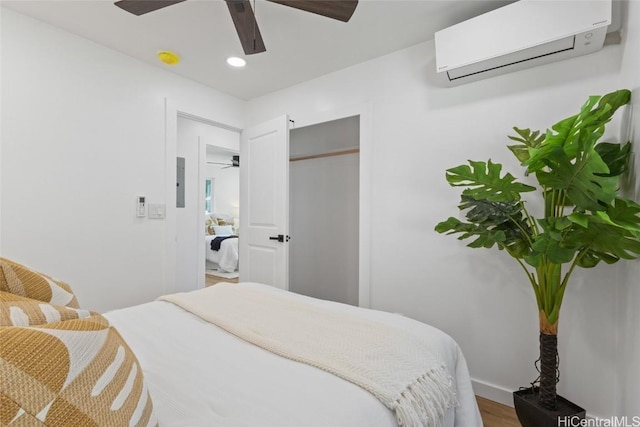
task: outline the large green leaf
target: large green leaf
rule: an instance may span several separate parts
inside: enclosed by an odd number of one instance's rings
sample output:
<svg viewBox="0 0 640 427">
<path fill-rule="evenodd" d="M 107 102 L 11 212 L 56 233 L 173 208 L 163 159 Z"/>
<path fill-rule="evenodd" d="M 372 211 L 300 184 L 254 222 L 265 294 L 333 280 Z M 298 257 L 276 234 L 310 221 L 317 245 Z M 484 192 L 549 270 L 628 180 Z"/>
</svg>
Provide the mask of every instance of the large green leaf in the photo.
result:
<svg viewBox="0 0 640 427">
<path fill-rule="evenodd" d="M 530 149 L 539 147 L 545 139 L 545 135 L 540 133 L 540 131 L 532 131 L 529 129 L 521 129 L 514 126 L 514 130 L 519 136 L 508 136 L 509 139 L 521 143 L 519 144 L 507 146 L 521 163 L 523 166 L 530 159 Z"/>
<path fill-rule="evenodd" d="M 634 259 L 640 257 L 640 240 L 630 232 L 622 228 L 607 224 L 591 222 L 587 228 L 578 227 L 566 237 L 567 244 L 579 246 L 584 253 L 583 257 L 579 260 L 578 265 L 588 268 L 596 265 L 600 260 L 610 263 L 616 262 L 620 259 Z"/>
<path fill-rule="evenodd" d="M 630 233 L 640 235 L 640 205 L 630 200 L 624 199 L 616 198 L 612 204 L 606 207 L 606 211 L 599 211 L 591 214 L 576 211 L 570 214 L 567 219 L 583 228 L 588 228 L 591 223 L 597 223 L 606 224 L 626 229 Z"/>
<path fill-rule="evenodd" d="M 492 230 L 486 227 L 476 224 L 464 223 L 454 217 L 450 217 L 446 220 L 436 225 L 435 230 L 440 233 L 452 234 L 461 233 L 457 240 L 463 240 L 474 237 L 476 238 L 470 243 L 467 246 L 474 248 L 490 248 L 497 244 L 501 249 L 500 244 L 505 238 L 504 232 L 497 230 Z"/>
<path fill-rule="evenodd" d="M 503 165 L 489 161 L 488 162 L 472 161 L 468 161 L 470 165 L 462 165 L 446 170 L 446 178 L 450 185 L 468 187 L 463 191 L 463 195 L 471 197 L 477 200 L 485 199 L 489 201 L 499 202 L 502 201 L 519 201 L 521 198 L 520 193 L 534 191 L 536 188 L 516 181 L 514 176 L 508 173 L 501 177 L 500 175 Z"/>
<path fill-rule="evenodd" d="M 531 233 L 530 226 L 523 216 L 521 202 L 493 202 L 486 200 L 476 200 L 468 196 L 461 196 L 460 210 L 465 212 L 468 223 L 462 222 L 455 218 L 451 217 L 446 221 L 439 223 L 436 227 L 436 231 L 449 234 L 460 233 L 459 239 L 464 240 L 472 237 L 476 237 L 468 246 L 476 248 L 490 248 L 497 244 L 500 249 L 506 249 L 513 257 L 522 258 L 530 253 L 531 249 L 528 237 Z"/>
<path fill-rule="evenodd" d="M 519 202 L 515 201 L 507 202 L 493 202 L 485 199 L 477 200 L 469 196 L 463 195 L 461 198 L 461 202 L 457 207 L 462 211 L 467 210 L 466 215 L 467 219 L 472 223 L 481 224 L 488 226 L 496 226 L 505 223 L 514 217 L 521 218 L 521 211 Z"/>
<path fill-rule="evenodd" d="M 640 253 L 640 205 L 630 200 L 620 199 L 615 199 L 614 203 L 607 207 L 606 211 L 599 211 L 592 214 L 581 212 L 573 212 L 568 218 L 574 225 L 565 238 L 568 244 L 578 245 L 583 253 L 577 262 L 579 266 L 588 268 L 593 267 L 601 261 L 611 264 L 621 259 L 636 259 Z"/>
<path fill-rule="evenodd" d="M 606 176 L 619 176 L 626 172 L 628 165 L 628 161 L 631 149 L 631 143 L 622 144 L 603 142 L 596 145 L 595 149 L 602 159 L 608 166 L 609 172 Z"/>
<path fill-rule="evenodd" d="M 562 149 L 570 161 L 580 157 L 593 149 L 597 140 L 603 135 L 605 123 L 609 122 L 618 108 L 629 102 L 631 93 L 627 90 L 619 90 L 601 97 L 595 96 L 590 97 L 582 107 L 580 113 L 563 120 L 552 126 L 552 130 L 548 130 L 544 142 L 537 148 L 530 148 L 530 158 L 526 162 L 529 172 L 536 172 L 543 169 L 547 166 L 547 160 L 550 155 L 554 156 L 557 149 Z"/>
<path fill-rule="evenodd" d="M 541 185 L 546 188 L 564 191 L 569 200 L 581 210 L 589 210 L 594 211 L 601 210 L 614 199 L 616 195 L 618 182 L 616 178 L 607 176 L 609 172 L 608 166 L 600 157 L 596 151 L 592 149 L 589 153 L 585 153 L 580 159 L 570 159 L 561 147 L 559 147 L 552 151 L 548 152 L 544 162 L 546 166 L 545 170 L 537 170 L 536 176 Z"/>
<path fill-rule="evenodd" d="M 617 198 L 612 205 L 608 206 L 606 212 L 598 212 L 597 217 L 604 220 L 604 222 L 624 229 L 631 234 L 636 234 L 637 237 L 640 237 L 640 205 L 630 200 Z"/>
</svg>

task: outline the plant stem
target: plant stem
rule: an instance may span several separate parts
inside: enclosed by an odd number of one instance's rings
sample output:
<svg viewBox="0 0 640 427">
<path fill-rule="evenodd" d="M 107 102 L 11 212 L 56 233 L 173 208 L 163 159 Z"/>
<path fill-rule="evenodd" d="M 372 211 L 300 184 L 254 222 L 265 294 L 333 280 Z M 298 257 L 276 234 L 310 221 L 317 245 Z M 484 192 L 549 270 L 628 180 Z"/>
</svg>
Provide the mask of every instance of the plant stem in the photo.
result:
<svg viewBox="0 0 640 427">
<path fill-rule="evenodd" d="M 557 410 L 557 391 L 556 387 L 557 381 L 557 334 L 546 334 L 541 331 L 540 334 L 540 396 L 539 398 L 541 406 L 549 410 Z"/>
<path fill-rule="evenodd" d="M 559 288 L 558 296 L 556 297 L 559 308 L 562 303 L 565 290 L 568 283 L 570 277 L 577 264 L 582 257 L 586 254 L 589 249 L 589 247 L 582 249 L 574 259 L 569 269 L 565 275 Z"/>
<path fill-rule="evenodd" d="M 539 233 L 538 227 L 536 222 L 535 221 L 530 215 L 524 203 L 520 199 L 520 203 L 521 209 L 525 216 L 532 232 L 533 236 L 537 236 Z M 529 237 L 528 234 L 527 237 Z"/>
</svg>

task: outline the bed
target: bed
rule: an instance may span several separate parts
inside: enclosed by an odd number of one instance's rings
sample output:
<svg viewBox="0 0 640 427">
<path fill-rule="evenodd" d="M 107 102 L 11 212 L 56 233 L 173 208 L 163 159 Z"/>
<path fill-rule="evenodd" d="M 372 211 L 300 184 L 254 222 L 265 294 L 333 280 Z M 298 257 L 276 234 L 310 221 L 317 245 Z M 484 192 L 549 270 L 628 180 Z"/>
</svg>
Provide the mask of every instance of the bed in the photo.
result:
<svg viewBox="0 0 640 427">
<path fill-rule="evenodd" d="M 206 215 L 205 220 L 205 258 L 207 266 L 206 270 L 217 270 L 224 273 L 234 273 L 238 268 L 239 251 L 238 246 L 238 238 L 229 238 L 222 241 L 218 250 L 212 250 L 211 245 L 212 241 L 217 237 L 224 237 L 232 235 L 237 235 L 237 231 L 233 225 L 235 222 L 234 218 L 230 215 L 222 213 L 211 213 Z"/>
<path fill-rule="evenodd" d="M 230 273 L 236 271 L 238 268 L 239 253 L 238 242 L 238 238 L 229 238 L 222 241 L 219 250 L 215 251 L 211 249 L 211 242 L 218 236 L 214 235 L 205 235 L 205 260 L 214 264 L 211 268 L 216 268 L 220 271 Z"/>
<path fill-rule="evenodd" d="M 155 301 L 100 314 L 81 309 L 69 286 L 38 273 L 21 271 L 23 267 L 0 258 L 0 337 L 5 344 L 0 350 L 0 425 L 66 425 L 194 427 L 351 427 L 436 426 L 473 427 L 482 425 L 464 356 L 453 339 L 440 330 L 402 316 L 307 297 L 256 283 L 224 283 L 190 292 L 164 296 Z M 413 381 L 415 361 L 420 361 L 419 372 L 426 372 Z M 385 374 L 381 383 L 370 374 L 382 370 Z M 335 352 L 333 342 L 353 348 Z M 402 394 L 386 392 L 400 382 Z M 398 379 L 410 379 L 407 389 Z M 390 395 L 398 405 L 388 405 Z"/>
<path fill-rule="evenodd" d="M 176 426 L 283 427 L 345 426 L 389 427 L 398 425 L 394 413 L 369 392 L 350 382 L 324 370 L 280 356 L 241 339 L 179 306 L 167 301 L 155 301 L 143 305 L 110 312 L 105 315 L 119 331 L 138 357 L 154 402 L 155 413 L 161 425 Z M 474 427 L 482 425 L 463 354 L 453 339 L 438 329 L 398 315 L 319 300 L 255 283 L 227 285 L 277 296 L 289 303 L 301 301 L 339 315 L 354 314 L 368 321 L 389 324 L 427 340 L 443 362 L 451 376 L 459 405 L 446 411 L 442 426 Z M 202 300 L 216 286 L 199 291 L 198 300 Z"/>
</svg>

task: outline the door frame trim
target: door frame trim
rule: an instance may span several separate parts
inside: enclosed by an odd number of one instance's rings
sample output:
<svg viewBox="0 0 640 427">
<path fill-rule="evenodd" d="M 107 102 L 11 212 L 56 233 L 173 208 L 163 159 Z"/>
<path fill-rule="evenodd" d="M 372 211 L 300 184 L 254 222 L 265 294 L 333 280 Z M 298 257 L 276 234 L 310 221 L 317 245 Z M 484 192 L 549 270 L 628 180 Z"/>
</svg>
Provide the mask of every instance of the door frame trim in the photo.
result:
<svg viewBox="0 0 640 427">
<path fill-rule="evenodd" d="M 358 306 L 370 309 L 371 291 L 371 223 L 373 155 L 372 122 L 372 104 L 368 102 L 319 112 L 314 112 L 298 116 L 289 115 L 296 125 L 290 129 L 296 129 L 354 116 L 359 116 L 360 149 L 359 158 L 359 271 Z"/>
</svg>

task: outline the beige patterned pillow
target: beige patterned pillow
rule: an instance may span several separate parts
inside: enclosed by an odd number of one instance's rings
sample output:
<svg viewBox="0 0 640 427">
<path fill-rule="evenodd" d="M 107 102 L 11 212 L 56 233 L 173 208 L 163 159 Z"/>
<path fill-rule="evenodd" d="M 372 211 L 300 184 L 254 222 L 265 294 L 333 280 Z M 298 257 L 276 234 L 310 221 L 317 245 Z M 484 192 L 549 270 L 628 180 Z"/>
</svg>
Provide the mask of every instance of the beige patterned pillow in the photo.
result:
<svg viewBox="0 0 640 427">
<path fill-rule="evenodd" d="M 69 285 L 61 281 L 55 280 L 48 276 L 34 271 L 22 265 L 4 258 L 0 258 L 0 291 L 7 292 L 26 297 L 58 305 L 62 305 L 75 308 L 79 307 L 78 302 Z"/>
<path fill-rule="evenodd" d="M 47 303 L 40 301 L 5 292 L 0 291 L 0 326 L 29 326 L 38 325 L 71 319 L 86 318 L 96 314 L 87 310 L 79 309 Z"/>
<path fill-rule="evenodd" d="M 213 226 L 219 225 L 217 219 L 209 216 L 207 216 L 205 227 L 205 230 L 207 234 L 212 235 L 214 234 L 214 231 Z"/>
<path fill-rule="evenodd" d="M 99 314 L 89 318 L 70 320 L 34 327 L 0 327 L 0 379 L 0 425 L 42 425 L 50 427 L 88 426 L 103 426 L 108 427 L 157 425 L 152 408 L 152 402 L 146 387 L 141 369 L 135 356 L 116 330 Z"/>
</svg>

